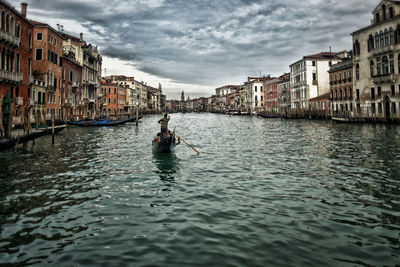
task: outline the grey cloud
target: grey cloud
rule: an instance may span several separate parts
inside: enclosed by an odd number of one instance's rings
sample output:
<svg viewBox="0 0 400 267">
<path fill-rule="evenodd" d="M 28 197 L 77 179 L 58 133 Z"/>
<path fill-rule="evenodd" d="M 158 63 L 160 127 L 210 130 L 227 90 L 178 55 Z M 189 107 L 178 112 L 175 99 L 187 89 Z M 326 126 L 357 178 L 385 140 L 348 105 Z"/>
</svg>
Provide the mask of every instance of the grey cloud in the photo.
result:
<svg viewBox="0 0 400 267">
<path fill-rule="evenodd" d="M 175 0 L 154 1 L 153 7 L 148 1 L 138 0 L 103 0 L 97 1 L 27 0 L 33 15 L 42 16 L 41 21 L 46 21 L 46 17 L 74 20 L 97 37 L 87 41 L 99 46 L 103 55 L 131 62 L 139 70 L 180 83 L 203 85 L 218 87 L 220 82 L 241 80 L 256 70 L 262 69 L 266 73 L 277 75 L 287 70 L 289 64 L 305 55 L 326 50 L 331 46 L 338 50 L 351 49 L 351 32 L 369 24 L 372 9 L 377 5 L 377 0 L 307 0 L 295 2 L 291 0 L 227 0 L 223 1 L 201 0 L 197 1 Z"/>
</svg>

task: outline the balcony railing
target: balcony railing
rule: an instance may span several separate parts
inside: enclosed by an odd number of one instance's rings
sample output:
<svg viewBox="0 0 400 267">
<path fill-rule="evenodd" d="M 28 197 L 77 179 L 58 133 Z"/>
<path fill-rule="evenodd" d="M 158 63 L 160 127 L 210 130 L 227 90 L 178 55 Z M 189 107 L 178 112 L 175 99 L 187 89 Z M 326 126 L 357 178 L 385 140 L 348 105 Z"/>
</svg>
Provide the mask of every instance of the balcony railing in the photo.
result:
<svg viewBox="0 0 400 267">
<path fill-rule="evenodd" d="M 29 78 L 29 84 L 34 84 L 34 76 L 30 75 L 28 76 Z"/>
<path fill-rule="evenodd" d="M 52 92 L 56 91 L 56 90 L 55 86 L 51 85 L 47 85 L 46 88 L 46 90 Z"/>
<path fill-rule="evenodd" d="M 380 75 L 374 75 L 372 79 L 375 84 L 391 83 L 395 83 L 396 81 L 396 75 L 394 74 L 382 74 Z"/>
<path fill-rule="evenodd" d="M 387 46 L 376 48 L 375 47 L 372 51 L 373 56 L 375 56 L 386 53 L 394 51 L 393 50 L 393 45 L 389 45 L 391 46 Z"/>
<path fill-rule="evenodd" d="M 0 40 L 14 47 L 19 47 L 20 43 L 20 38 L 17 37 L 11 34 L 4 31 L 5 30 L 0 29 Z"/>
<path fill-rule="evenodd" d="M 23 74 L 19 72 L 18 73 L 14 72 L 12 72 L 4 70 L 0 70 L 0 81 L 2 81 L 14 83 L 20 83 L 23 79 Z"/>
</svg>

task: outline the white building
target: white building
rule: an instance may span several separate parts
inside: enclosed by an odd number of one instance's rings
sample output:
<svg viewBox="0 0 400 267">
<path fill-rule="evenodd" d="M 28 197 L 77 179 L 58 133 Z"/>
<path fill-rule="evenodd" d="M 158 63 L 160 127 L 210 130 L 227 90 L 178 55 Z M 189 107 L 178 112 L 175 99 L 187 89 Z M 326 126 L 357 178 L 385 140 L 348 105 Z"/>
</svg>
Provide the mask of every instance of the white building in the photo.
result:
<svg viewBox="0 0 400 267">
<path fill-rule="evenodd" d="M 309 107 L 309 101 L 310 99 L 330 92 L 329 79 L 328 71 L 331 65 L 340 62 L 339 53 L 321 52 L 321 53 L 304 57 L 300 60 L 290 65 L 290 76 L 291 98 L 291 109 L 305 109 Z M 346 57 L 346 53 L 344 53 L 343 57 Z"/>
<path fill-rule="evenodd" d="M 361 118 L 374 119 L 386 121 L 400 119 L 400 48 L 400 1 L 383 0 L 379 4 L 373 11 L 373 16 L 372 24 L 353 33 L 353 40 L 354 60 L 353 69 L 354 75 L 353 90 L 355 110 L 353 110 L 352 116 L 356 118 Z"/>
<path fill-rule="evenodd" d="M 263 109 L 264 105 L 264 88 L 262 78 L 261 79 L 248 77 L 248 80 L 243 86 L 245 93 L 245 102 L 246 106 L 249 110 L 252 113 L 258 110 Z"/>
</svg>

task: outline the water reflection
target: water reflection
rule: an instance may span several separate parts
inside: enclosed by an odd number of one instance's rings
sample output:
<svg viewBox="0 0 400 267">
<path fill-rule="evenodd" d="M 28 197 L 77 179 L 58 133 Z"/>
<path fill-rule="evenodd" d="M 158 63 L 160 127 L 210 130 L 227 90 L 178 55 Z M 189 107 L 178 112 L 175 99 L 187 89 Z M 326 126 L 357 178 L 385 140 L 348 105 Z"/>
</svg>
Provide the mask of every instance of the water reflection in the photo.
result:
<svg viewBox="0 0 400 267">
<path fill-rule="evenodd" d="M 162 181 L 170 181 L 168 182 L 174 181 L 175 175 L 179 167 L 177 162 L 178 160 L 174 152 L 171 153 L 153 153 L 153 157 L 155 165 L 156 165 L 158 170 L 156 172 L 159 176 Z"/>
</svg>

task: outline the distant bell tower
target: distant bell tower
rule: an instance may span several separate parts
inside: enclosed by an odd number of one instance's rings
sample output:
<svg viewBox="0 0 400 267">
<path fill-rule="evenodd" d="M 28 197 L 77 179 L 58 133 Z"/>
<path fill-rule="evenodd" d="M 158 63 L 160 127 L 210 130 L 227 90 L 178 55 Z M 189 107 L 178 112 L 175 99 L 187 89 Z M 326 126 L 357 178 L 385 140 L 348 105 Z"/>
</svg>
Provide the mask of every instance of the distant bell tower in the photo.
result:
<svg viewBox="0 0 400 267">
<path fill-rule="evenodd" d="M 182 91 L 181 97 L 181 101 L 184 101 L 185 100 L 184 95 L 184 91 Z"/>
</svg>

